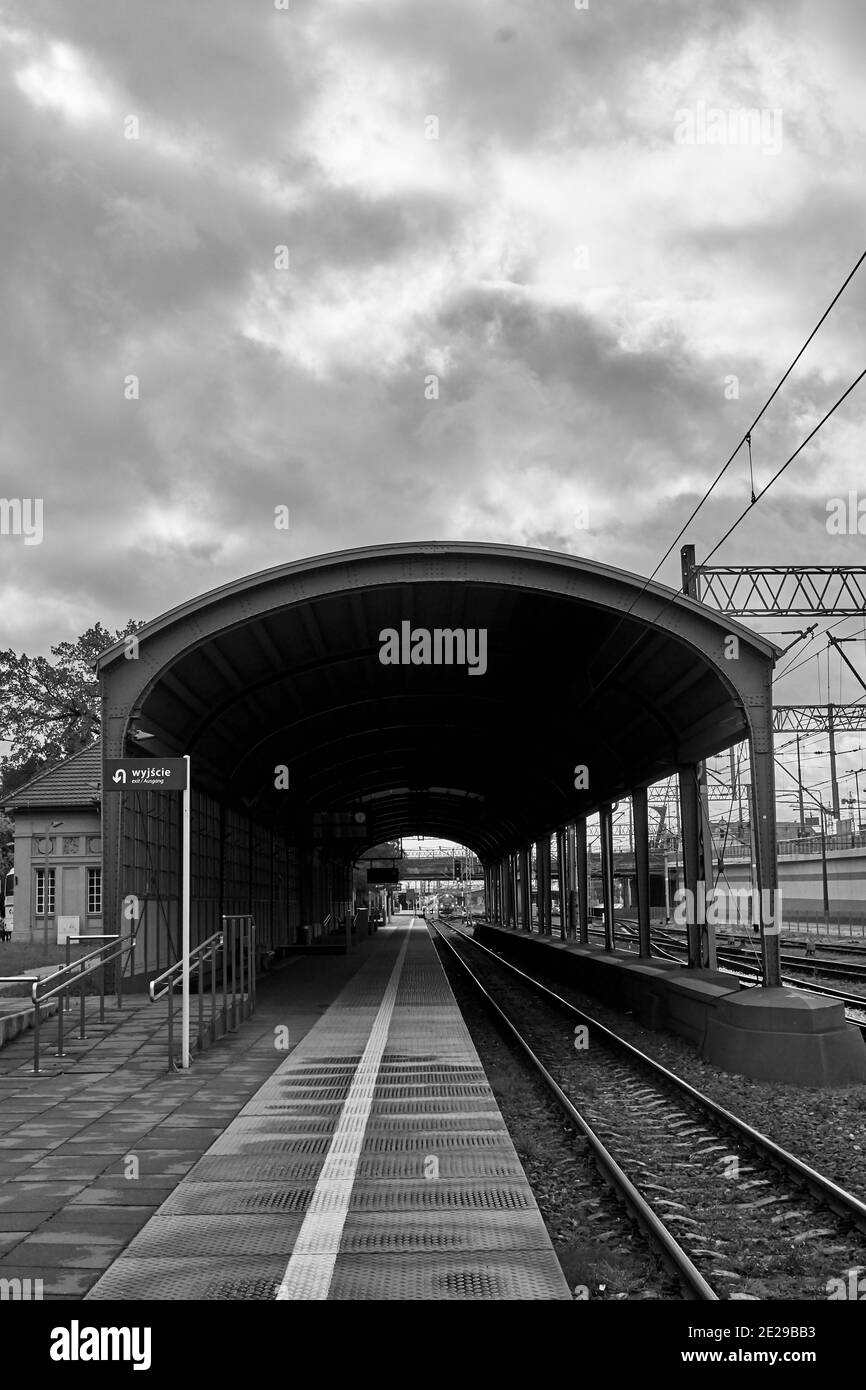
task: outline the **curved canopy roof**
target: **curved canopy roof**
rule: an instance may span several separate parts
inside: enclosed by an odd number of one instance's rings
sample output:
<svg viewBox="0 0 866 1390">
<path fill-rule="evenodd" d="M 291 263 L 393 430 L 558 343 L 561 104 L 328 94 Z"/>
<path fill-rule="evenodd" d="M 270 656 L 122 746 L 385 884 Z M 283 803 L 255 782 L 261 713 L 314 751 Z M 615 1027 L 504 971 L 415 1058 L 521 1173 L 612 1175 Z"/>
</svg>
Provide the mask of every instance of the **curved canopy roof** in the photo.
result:
<svg viewBox="0 0 866 1390">
<path fill-rule="evenodd" d="M 740 625 L 659 584 L 574 556 L 512 546 L 438 542 L 389 545 L 314 557 L 248 576 L 186 603 L 148 624 L 139 635 L 139 660 L 126 660 L 122 641 L 99 658 L 105 698 L 104 755 L 190 753 L 194 784 L 246 806 L 293 837 L 307 838 L 315 815 L 365 825 L 354 852 L 400 833 L 440 834 L 467 844 L 487 861 L 637 786 L 658 780 L 681 764 L 724 749 L 749 734 L 748 705 L 767 700 L 775 646 Z M 459 635 L 470 633 L 463 665 L 444 660 L 461 656 Z M 586 766 L 588 787 L 575 789 L 575 767 Z M 288 790 L 276 783 L 282 764 L 288 769 Z M 140 729 L 155 735 L 145 743 L 132 742 Z"/>
</svg>

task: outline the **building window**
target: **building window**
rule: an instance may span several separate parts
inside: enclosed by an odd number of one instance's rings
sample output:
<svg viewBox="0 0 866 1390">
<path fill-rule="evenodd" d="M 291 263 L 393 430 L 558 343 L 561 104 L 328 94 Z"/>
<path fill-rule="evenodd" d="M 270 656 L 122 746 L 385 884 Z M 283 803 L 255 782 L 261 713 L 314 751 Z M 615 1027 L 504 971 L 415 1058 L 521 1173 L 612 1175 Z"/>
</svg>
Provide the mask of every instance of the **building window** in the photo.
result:
<svg viewBox="0 0 866 1390">
<path fill-rule="evenodd" d="M 89 915 L 102 915 L 102 868 L 87 868 L 87 910 Z"/>
<path fill-rule="evenodd" d="M 55 869 L 36 869 L 36 916 L 52 916 L 55 912 Z"/>
</svg>

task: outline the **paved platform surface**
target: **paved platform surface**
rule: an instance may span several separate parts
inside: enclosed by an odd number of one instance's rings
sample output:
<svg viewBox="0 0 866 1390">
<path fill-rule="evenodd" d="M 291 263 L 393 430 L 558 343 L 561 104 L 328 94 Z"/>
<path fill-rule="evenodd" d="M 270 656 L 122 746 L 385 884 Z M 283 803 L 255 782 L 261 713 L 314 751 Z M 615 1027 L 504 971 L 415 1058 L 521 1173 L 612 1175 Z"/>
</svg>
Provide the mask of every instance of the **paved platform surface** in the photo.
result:
<svg viewBox="0 0 866 1390">
<path fill-rule="evenodd" d="M 0 1278 L 42 1279 L 44 1299 L 81 1299 L 287 1055 L 275 1047 L 276 1028 L 288 1029 L 288 1048 L 297 1046 L 376 947 L 375 937 L 358 942 L 349 957 L 295 958 L 287 966 L 259 979 L 256 1015 L 195 1059 L 188 1073 L 168 1073 L 165 1004 L 152 1005 L 139 995 L 126 997 L 122 1013 L 107 998 L 105 1024 L 98 1024 L 98 1000 L 88 1002 L 87 1039 L 77 1038 L 77 1004 L 66 1032 L 67 1057 L 52 1057 L 56 1026 L 50 1021 L 43 1029 L 43 1075 L 32 1076 L 32 1032 L 26 1032 L 0 1049 Z"/>
<path fill-rule="evenodd" d="M 570 1292 L 472 1042 L 422 920 L 404 916 L 379 933 L 365 963 L 329 1009 L 191 1166 L 188 1174 L 91 1289 L 90 1299 L 344 1300 L 569 1299 Z M 222 1077 L 210 1093 L 220 1095 Z"/>
</svg>

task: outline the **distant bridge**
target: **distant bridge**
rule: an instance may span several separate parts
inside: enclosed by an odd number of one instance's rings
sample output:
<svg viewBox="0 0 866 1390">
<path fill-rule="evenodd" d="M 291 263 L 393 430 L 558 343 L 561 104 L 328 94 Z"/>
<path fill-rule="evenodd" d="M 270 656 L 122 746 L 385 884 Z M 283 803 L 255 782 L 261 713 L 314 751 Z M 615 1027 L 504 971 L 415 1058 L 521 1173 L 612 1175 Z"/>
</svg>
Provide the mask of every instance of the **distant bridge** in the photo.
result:
<svg viewBox="0 0 866 1390">
<path fill-rule="evenodd" d="M 470 879 L 481 880 L 485 876 L 479 859 L 475 855 L 456 853 L 419 857 L 407 857 L 397 861 L 395 865 L 401 881 L 435 881 L 450 880 L 455 877 L 455 865 L 462 871 L 458 876 L 465 880 Z"/>
</svg>

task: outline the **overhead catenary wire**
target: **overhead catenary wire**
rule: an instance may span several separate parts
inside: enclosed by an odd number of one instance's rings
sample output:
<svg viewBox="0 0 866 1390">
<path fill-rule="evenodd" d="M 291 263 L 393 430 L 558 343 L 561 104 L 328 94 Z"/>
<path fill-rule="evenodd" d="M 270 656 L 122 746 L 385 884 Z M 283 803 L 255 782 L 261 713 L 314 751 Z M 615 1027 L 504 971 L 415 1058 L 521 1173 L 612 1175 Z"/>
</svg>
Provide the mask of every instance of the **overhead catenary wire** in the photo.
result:
<svg viewBox="0 0 866 1390">
<path fill-rule="evenodd" d="M 866 367 L 819 421 L 757 496 L 756 502 L 749 505 L 710 552 L 703 564 L 715 553 L 757 502 L 759 502 L 773 484 L 832 415 L 866 374 Z M 643 638 L 641 632 L 613 663 L 577 708 L 582 708 L 589 698 L 596 695 L 619 668 Z M 601 645 L 601 652 L 631 612 L 651 580 L 651 576 L 645 582 L 625 613 L 621 615 Z M 675 591 L 663 602 L 651 622 L 656 622 L 671 607 L 682 599 L 682 595 Z"/>
<path fill-rule="evenodd" d="M 760 501 L 779 478 L 841 405 L 866 375 L 866 368 L 864 368 L 798 446 L 779 468 L 761 491 L 757 494 L 707 555 L 702 563 L 706 564 L 730 536 L 739 524 Z"/>
<path fill-rule="evenodd" d="M 800 668 L 811 660 L 816 653 L 809 652 L 800 654 L 800 659 L 788 665 L 775 675 L 776 682 Z M 845 614 L 828 627 L 814 634 L 807 639 L 807 646 L 818 641 L 828 633 L 856 616 L 851 614 Z"/>
<path fill-rule="evenodd" d="M 750 436 L 854 276 L 866 258 L 866 250 L 861 255 L 787 369 L 730 455 L 648 577 L 603 640 L 595 654 L 596 661 L 633 611 L 659 570 L 713 491 L 738 453 L 744 442 L 751 444 Z M 744 518 L 760 501 L 860 382 L 866 373 L 864 369 L 820 420 L 759 493 L 755 496 L 752 478 L 752 495 L 749 505 L 730 527 L 709 553 L 707 560 L 720 548 Z M 597 680 L 590 679 L 591 688 L 578 706 L 578 711 L 603 688 L 643 639 L 643 631 L 635 637 Z M 682 600 L 683 595 L 676 591 L 664 600 L 652 621 L 656 622 L 671 607 Z"/>
<path fill-rule="evenodd" d="M 603 640 L 596 654 L 596 659 L 615 636 L 622 624 L 634 610 L 635 606 L 722 477 L 742 446 L 758 423 L 858 270 L 866 257 L 864 250 L 786 371 L 777 384 L 731 454 L 649 576 L 642 584 L 640 590 Z M 811 432 L 744 512 L 743 517 L 764 495 L 859 382 L 866 373 L 865 368 Z M 592 695 L 601 689 L 641 640 L 642 634 L 632 642 L 594 686 Z M 667 609 L 681 598 L 676 592 L 663 603 L 654 620 L 658 620 Z M 710 553 L 714 554 L 739 523 L 741 515 Z"/>
<path fill-rule="evenodd" d="M 665 552 L 647 580 L 647 584 L 655 577 L 664 562 L 669 556 L 715 488 L 739 452 L 745 442 L 749 441 L 750 459 L 751 467 L 751 433 L 755 429 L 780 390 L 866 258 L 866 250 L 864 250 L 790 364 L 760 409 L 752 422 Z"/>
</svg>

